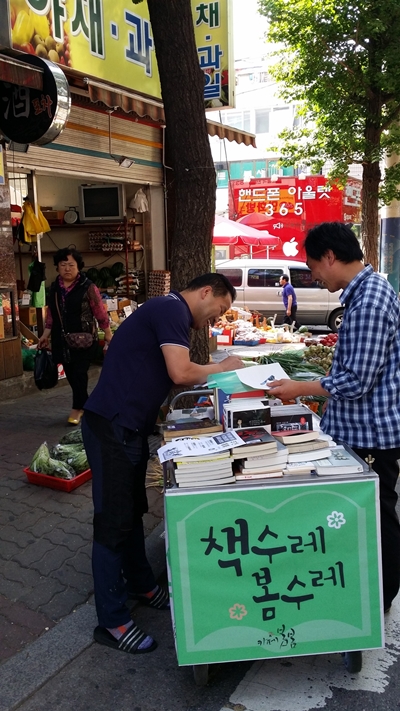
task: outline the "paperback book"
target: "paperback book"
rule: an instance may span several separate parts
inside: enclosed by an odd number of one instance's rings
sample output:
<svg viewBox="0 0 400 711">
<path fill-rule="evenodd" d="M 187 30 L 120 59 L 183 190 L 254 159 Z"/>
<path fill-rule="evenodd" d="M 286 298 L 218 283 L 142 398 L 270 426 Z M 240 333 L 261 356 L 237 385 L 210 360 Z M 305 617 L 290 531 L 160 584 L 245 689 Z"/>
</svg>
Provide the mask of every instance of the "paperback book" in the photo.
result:
<svg viewBox="0 0 400 711">
<path fill-rule="evenodd" d="M 246 481 L 267 479 L 274 478 L 278 478 L 283 476 L 283 470 L 277 470 L 272 472 L 268 472 L 255 470 L 253 473 L 247 473 L 243 472 L 239 474 L 236 474 L 236 481 Z"/>
<path fill-rule="evenodd" d="M 293 443 L 288 442 L 286 446 L 287 446 L 289 453 L 306 452 L 316 450 L 326 449 L 329 444 L 326 440 L 321 439 L 317 439 L 312 441 Z"/>
<path fill-rule="evenodd" d="M 309 430 L 311 431 L 305 431 L 301 433 L 284 433 L 272 431 L 272 435 L 282 443 L 288 445 L 300 444 L 304 444 L 307 442 L 315 441 L 319 439 L 319 431 Z M 324 445 L 326 448 L 327 444 L 325 441 Z"/>
<path fill-rule="evenodd" d="M 312 412 L 307 408 L 300 405 L 286 405 L 284 406 L 276 406 L 271 409 L 271 431 L 278 433 L 298 433 L 313 430 L 313 419 Z"/>
<path fill-rule="evenodd" d="M 196 421 L 182 422 L 175 422 L 169 421 L 162 425 L 162 434 L 165 440 L 168 441 L 182 435 L 193 436 L 202 434 L 206 435 L 223 431 L 222 425 L 214 420 L 210 420 L 209 418 L 204 418 Z"/>
<path fill-rule="evenodd" d="M 330 449 L 329 455 L 325 458 L 317 459 L 314 464 L 315 471 L 320 476 L 343 474 L 361 473 L 367 470 L 366 464 L 354 453 L 350 453 L 345 447 L 339 445 Z"/>
<path fill-rule="evenodd" d="M 289 452 L 287 461 L 290 463 L 308 461 L 318 460 L 322 460 L 330 457 L 332 448 L 326 447 L 328 448 L 311 451 L 292 453 Z"/>
<path fill-rule="evenodd" d="M 181 482 L 178 484 L 179 488 L 195 488 L 202 487 L 217 486 L 231 484 L 235 483 L 236 479 L 234 475 L 228 476 L 230 477 L 210 480 L 197 480 Z"/>
</svg>

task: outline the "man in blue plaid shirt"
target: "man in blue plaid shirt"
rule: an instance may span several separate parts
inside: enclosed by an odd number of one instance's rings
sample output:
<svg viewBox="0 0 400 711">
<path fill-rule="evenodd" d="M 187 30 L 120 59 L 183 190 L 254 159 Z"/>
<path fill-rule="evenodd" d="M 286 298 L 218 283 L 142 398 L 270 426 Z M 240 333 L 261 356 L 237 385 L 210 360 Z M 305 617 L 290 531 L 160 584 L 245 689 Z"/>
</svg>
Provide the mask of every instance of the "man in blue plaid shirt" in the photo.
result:
<svg viewBox="0 0 400 711">
<path fill-rule="evenodd" d="M 321 395 L 329 398 L 327 407 L 321 421 L 321 429 L 337 440 L 345 442 L 363 459 L 370 461 L 380 480 L 380 498 L 384 609 L 388 611 L 400 585 L 400 525 L 396 511 L 397 495 L 395 489 L 399 473 L 400 445 L 400 302 L 396 293 L 386 279 L 374 272 L 371 266 L 363 264 L 363 255 L 356 237 L 349 226 L 334 222 L 321 224 L 308 232 L 304 245 L 313 278 L 332 292 L 343 289 L 340 299 L 345 309 L 330 373 L 318 381 L 301 383 L 289 380 L 274 381 L 269 392 L 284 400 L 306 395 Z"/>
</svg>

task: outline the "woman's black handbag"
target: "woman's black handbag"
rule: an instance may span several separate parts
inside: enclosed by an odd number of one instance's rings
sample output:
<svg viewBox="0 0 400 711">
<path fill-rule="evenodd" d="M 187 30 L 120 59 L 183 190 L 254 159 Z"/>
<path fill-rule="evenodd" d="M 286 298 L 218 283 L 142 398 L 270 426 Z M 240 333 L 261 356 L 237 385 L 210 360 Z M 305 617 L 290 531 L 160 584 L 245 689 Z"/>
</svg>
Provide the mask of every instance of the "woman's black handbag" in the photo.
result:
<svg viewBox="0 0 400 711">
<path fill-rule="evenodd" d="M 50 351 L 44 349 L 36 352 L 34 367 L 34 377 L 35 383 L 39 390 L 54 388 L 58 381 L 58 367 L 54 362 Z"/>
<path fill-rule="evenodd" d="M 86 349 L 90 348 L 93 344 L 95 340 L 95 328 L 93 323 L 93 332 L 91 333 L 86 332 L 66 333 L 64 330 L 63 323 L 59 307 L 57 293 L 55 296 L 56 306 L 58 313 L 60 321 L 62 336 L 66 343 L 69 348 L 76 349 Z"/>
</svg>

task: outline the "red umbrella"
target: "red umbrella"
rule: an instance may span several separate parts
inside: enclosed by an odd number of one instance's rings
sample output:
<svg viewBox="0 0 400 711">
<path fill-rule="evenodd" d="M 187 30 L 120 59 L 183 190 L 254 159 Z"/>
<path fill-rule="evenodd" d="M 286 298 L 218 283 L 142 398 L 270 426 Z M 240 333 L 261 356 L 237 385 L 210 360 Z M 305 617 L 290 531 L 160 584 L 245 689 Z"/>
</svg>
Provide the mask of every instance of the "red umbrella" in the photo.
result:
<svg viewBox="0 0 400 711">
<path fill-rule="evenodd" d="M 275 247 L 280 245 L 280 238 L 272 235 L 267 231 L 260 232 L 260 230 L 254 229 L 241 223 L 233 221 L 223 217 L 216 215 L 213 233 L 213 244 L 220 245 L 227 245 L 244 244 L 254 246 L 264 246 Z"/>
<path fill-rule="evenodd" d="M 268 218 L 266 214 L 262 213 L 254 212 L 243 216 L 238 219 L 238 223 L 260 230 L 267 229 L 270 218 Z"/>
</svg>

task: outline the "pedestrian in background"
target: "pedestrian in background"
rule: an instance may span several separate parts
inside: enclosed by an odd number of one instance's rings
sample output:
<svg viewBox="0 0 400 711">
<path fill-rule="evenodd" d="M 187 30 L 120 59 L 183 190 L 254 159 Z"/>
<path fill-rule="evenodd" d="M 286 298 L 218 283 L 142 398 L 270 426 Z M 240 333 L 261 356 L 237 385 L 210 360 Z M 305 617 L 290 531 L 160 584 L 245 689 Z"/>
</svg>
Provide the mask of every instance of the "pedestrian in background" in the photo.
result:
<svg viewBox="0 0 400 711">
<path fill-rule="evenodd" d="M 54 363 L 62 364 L 73 394 L 72 409 L 67 422 L 71 425 L 78 425 L 83 414 L 83 409 L 88 396 L 88 370 L 97 348 L 96 320 L 105 333 L 105 342 L 109 343 L 112 337 L 108 314 L 102 300 L 99 290 L 82 272 L 84 264 L 81 254 L 73 248 L 64 248 L 57 251 L 52 259 L 59 275 L 51 285 L 44 331 L 38 342 L 38 348 L 49 348 L 51 334 L 51 349 Z M 92 345 L 85 348 L 72 348 L 66 342 L 65 335 L 76 333 L 88 333 L 94 336 Z"/>
<path fill-rule="evenodd" d="M 285 310 L 285 314 L 284 318 L 283 323 L 291 325 L 294 323 L 298 329 L 299 325 L 296 321 L 297 307 L 297 300 L 295 291 L 293 287 L 289 282 L 289 277 L 286 275 L 281 275 L 279 284 L 283 287 L 282 293 L 282 297 Z"/>
</svg>

